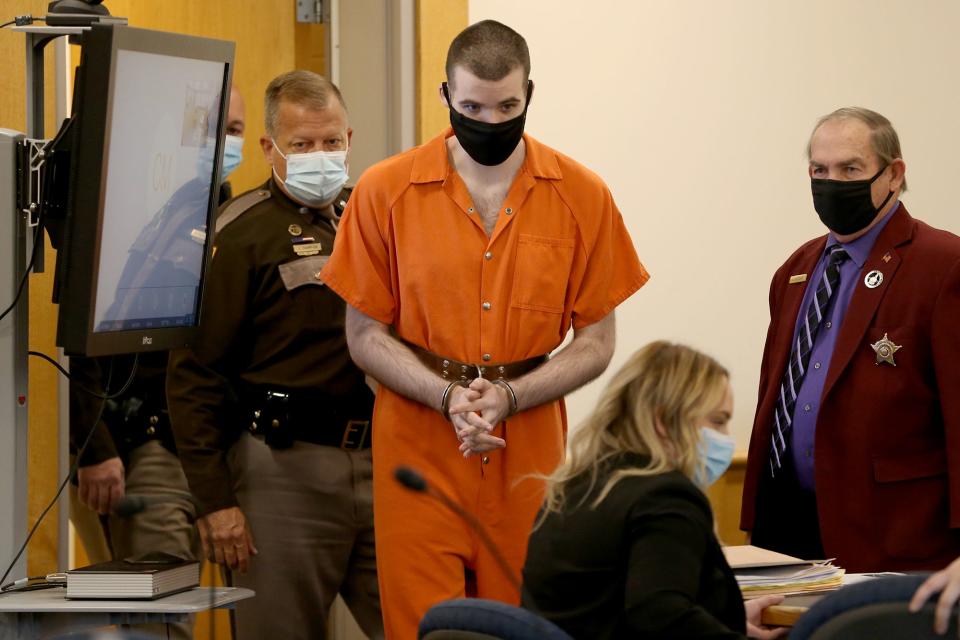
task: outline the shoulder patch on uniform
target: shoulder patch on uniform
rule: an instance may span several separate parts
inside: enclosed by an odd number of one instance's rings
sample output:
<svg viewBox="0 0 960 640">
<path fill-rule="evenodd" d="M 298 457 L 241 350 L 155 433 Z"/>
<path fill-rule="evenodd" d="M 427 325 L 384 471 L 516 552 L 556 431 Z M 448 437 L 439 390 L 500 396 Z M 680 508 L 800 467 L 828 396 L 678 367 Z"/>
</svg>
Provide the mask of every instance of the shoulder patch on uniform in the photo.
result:
<svg viewBox="0 0 960 640">
<path fill-rule="evenodd" d="M 215 228 L 215 233 L 219 233 L 225 227 L 251 208 L 257 204 L 270 198 L 271 194 L 269 190 L 264 188 L 260 188 L 246 193 L 230 201 L 216 219 Z"/>
</svg>

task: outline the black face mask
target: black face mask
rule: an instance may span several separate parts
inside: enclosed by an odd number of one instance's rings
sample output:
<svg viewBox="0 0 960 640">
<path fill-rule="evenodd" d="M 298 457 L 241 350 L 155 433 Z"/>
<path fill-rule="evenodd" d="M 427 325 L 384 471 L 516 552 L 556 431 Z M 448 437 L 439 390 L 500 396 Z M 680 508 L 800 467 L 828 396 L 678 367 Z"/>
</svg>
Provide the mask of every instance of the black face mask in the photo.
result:
<svg viewBox="0 0 960 640">
<path fill-rule="evenodd" d="M 888 165 L 867 180 L 845 181 L 825 179 L 811 179 L 811 184 L 814 206 L 821 220 L 830 230 L 839 235 L 848 235 L 856 233 L 866 228 L 886 205 L 895 192 L 890 191 L 879 207 L 874 207 L 871 192 L 871 186 L 886 169 Z"/>
<path fill-rule="evenodd" d="M 462 148 L 477 163 L 487 166 L 493 166 L 501 164 L 513 153 L 522 138 L 527 110 L 532 94 L 533 84 L 528 80 L 528 89 L 526 102 L 523 113 L 516 117 L 504 122 L 493 124 L 483 122 L 469 118 L 455 110 L 452 105 L 447 83 L 442 84 L 443 92 L 449 106 L 451 126 Z"/>
</svg>

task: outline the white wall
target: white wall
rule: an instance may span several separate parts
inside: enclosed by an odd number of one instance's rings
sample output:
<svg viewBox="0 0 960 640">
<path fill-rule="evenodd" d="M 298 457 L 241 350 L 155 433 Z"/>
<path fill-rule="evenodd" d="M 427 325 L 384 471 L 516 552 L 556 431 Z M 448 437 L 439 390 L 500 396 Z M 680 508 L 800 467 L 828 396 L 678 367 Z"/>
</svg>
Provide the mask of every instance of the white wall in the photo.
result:
<svg viewBox="0 0 960 640">
<path fill-rule="evenodd" d="M 839 106 L 858 105 L 872 108 L 889 117 L 901 136 L 910 190 L 903 199 L 913 214 L 938 227 L 960 232 L 955 196 L 960 170 L 960 74 L 960 3 L 950 0 L 811 0 L 788 2 L 757 0 L 470 0 L 470 22 L 492 17 L 514 27 L 529 41 L 536 92 L 528 117 L 528 132 L 582 162 L 605 178 L 621 208 L 641 259 L 652 273 L 652 281 L 619 309 L 618 346 L 611 371 L 637 348 L 657 337 L 682 341 L 709 352 L 732 370 L 737 403 L 733 427 L 741 448 L 747 444 L 756 401 L 760 359 L 768 318 L 767 297 L 770 277 L 796 246 L 824 231 L 812 207 L 803 149 L 815 119 Z M 570 397 L 570 418 L 575 424 L 591 409 L 606 376 Z"/>
</svg>

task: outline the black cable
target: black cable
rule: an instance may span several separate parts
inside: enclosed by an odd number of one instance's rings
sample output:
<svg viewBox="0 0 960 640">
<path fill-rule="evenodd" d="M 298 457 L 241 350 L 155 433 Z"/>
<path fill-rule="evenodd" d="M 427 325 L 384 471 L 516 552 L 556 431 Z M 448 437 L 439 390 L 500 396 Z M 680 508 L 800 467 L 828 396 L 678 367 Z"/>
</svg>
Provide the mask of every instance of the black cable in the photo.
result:
<svg viewBox="0 0 960 640">
<path fill-rule="evenodd" d="M 133 382 L 137 368 L 138 360 L 138 355 L 135 355 L 134 361 L 129 377 L 121 389 L 114 394 L 91 394 L 102 399 L 97 415 L 76 454 L 75 459 L 68 473 L 60 484 L 57 492 L 48 505 L 43 510 L 13 559 L 0 578 L 0 584 L 4 583 L 15 565 L 19 560 L 33 536 L 47 514 L 57 502 L 66 486 L 77 471 L 81 457 L 87 448 L 102 417 L 106 405 L 107 399 L 119 396 L 127 390 Z M 104 388 L 108 389 L 112 380 L 114 360 L 112 357 Z M 32 355 L 36 355 L 49 361 L 62 371 L 59 365 L 50 358 L 37 352 L 28 352 Z"/>
<path fill-rule="evenodd" d="M 64 582 L 59 580 L 48 580 L 49 575 L 37 576 L 21 579 L 7 584 L 0 588 L 0 596 L 6 595 L 12 593 L 16 593 L 53 588 L 63 586 Z"/>
<path fill-rule="evenodd" d="M 39 247 L 43 245 L 43 215 L 41 210 L 34 233 L 33 246 L 29 263 L 18 285 L 14 298 L 7 308 L 0 314 L 0 322 L 15 308 L 21 297 L 29 276 L 32 271 L 38 255 Z"/>
<path fill-rule="evenodd" d="M 20 16 L 16 16 L 13 20 L 0 24 L 0 28 L 3 28 L 14 25 L 19 26 L 27 26 L 32 24 L 36 21 L 41 21 L 45 22 L 45 17 L 26 15 L 22 15 Z"/>
<path fill-rule="evenodd" d="M 8 591 L 12 589 L 19 583 L 25 584 L 33 581 L 46 580 L 46 575 L 41 576 L 37 576 L 29 577 L 0 586 L 0 593 Z"/>
<path fill-rule="evenodd" d="M 76 382 L 74 382 L 69 372 L 61 366 L 58 362 L 48 355 L 40 352 L 30 350 L 27 355 L 40 358 L 46 361 L 55 367 L 63 376 L 72 381 L 78 389 L 96 398 L 105 400 L 114 399 L 123 395 L 127 390 L 133 379 L 134 374 L 137 368 L 139 354 L 134 354 L 134 360 L 129 380 L 125 383 L 124 387 L 115 393 L 104 395 L 90 389 Z"/>
<path fill-rule="evenodd" d="M 0 595 L 11 593 L 17 593 L 55 588 L 63 586 L 63 583 L 57 582 L 50 582 L 45 580 L 43 581 L 25 585 L 15 589 L 9 590 L 4 592 L 0 592 Z"/>
</svg>

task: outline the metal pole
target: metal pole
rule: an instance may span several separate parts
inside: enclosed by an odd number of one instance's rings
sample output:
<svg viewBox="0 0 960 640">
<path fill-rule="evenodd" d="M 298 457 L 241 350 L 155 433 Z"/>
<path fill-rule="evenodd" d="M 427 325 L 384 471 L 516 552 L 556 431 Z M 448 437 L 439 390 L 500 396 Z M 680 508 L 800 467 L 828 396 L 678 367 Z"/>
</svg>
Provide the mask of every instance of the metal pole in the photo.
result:
<svg viewBox="0 0 960 640">
<path fill-rule="evenodd" d="M 25 305 L 21 305 L 0 323 L 0 441 L 0 512 L 6 515 L 0 523 L 0 573 L 4 570 L 18 549 L 27 530 L 27 431 L 25 359 L 26 355 L 22 347 L 25 343 Z M 0 266 L 0 298 L 4 306 L 14 298 L 23 265 L 24 225 L 16 197 L 18 148 L 24 137 L 22 133 L 0 128 L 0 221 L 4 232 L 0 234 L 0 246 L 5 257 Z M 16 578 L 26 575 L 26 560 L 22 557 L 10 574 Z"/>
</svg>

